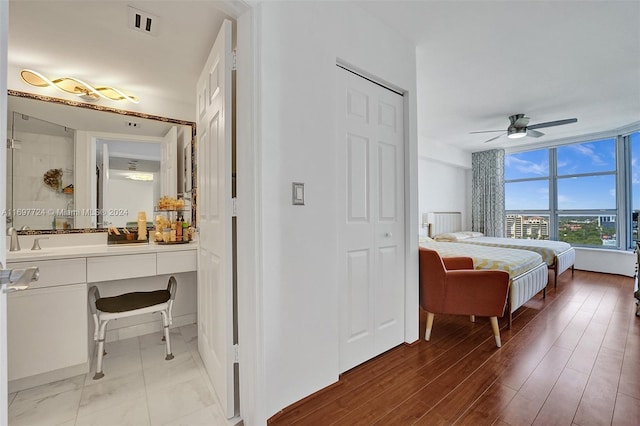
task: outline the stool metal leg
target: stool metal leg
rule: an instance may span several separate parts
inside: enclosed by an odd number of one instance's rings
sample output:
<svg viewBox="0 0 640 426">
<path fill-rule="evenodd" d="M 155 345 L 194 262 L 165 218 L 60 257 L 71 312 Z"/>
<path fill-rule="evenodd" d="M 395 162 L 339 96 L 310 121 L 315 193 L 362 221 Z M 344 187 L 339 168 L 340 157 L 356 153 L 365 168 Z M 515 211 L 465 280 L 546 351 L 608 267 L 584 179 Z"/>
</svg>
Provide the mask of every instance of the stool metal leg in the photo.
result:
<svg viewBox="0 0 640 426">
<path fill-rule="evenodd" d="M 103 355 L 105 354 L 104 349 L 105 336 L 106 332 L 106 328 L 108 320 L 101 322 L 98 337 L 98 355 L 96 368 L 96 372 L 92 380 L 97 380 L 104 377 L 103 368 Z"/>
<path fill-rule="evenodd" d="M 171 351 L 170 337 L 169 328 L 169 322 L 168 315 L 166 311 L 160 311 L 163 320 L 164 334 L 166 346 L 166 355 L 165 360 L 172 360 L 174 357 Z"/>
</svg>

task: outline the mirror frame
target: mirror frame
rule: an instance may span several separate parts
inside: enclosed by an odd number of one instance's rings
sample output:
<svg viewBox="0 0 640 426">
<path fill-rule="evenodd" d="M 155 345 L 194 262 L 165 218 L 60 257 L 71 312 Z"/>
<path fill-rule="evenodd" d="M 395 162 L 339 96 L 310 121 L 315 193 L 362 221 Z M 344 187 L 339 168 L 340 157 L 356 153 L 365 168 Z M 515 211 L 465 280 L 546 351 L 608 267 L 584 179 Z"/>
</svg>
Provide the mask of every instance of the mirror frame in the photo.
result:
<svg viewBox="0 0 640 426">
<path fill-rule="evenodd" d="M 197 211 L 197 175 L 196 152 L 197 147 L 196 140 L 196 123 L 189 121 L 148 114 L 147 113 L 124 110 L 95 104 L 64 99 L 8 89 L 7 96 L 12 96 L 31 99 L 51 103 L 94 110 L 100 112 L 105 112 L 145 119 L 160 121 L 179 125 L 190 126 L 191 130 L 191 204 L 192 224 L 196 225 Z M 107 228 L 80 228 L 78 229 L 54 230 L 21 230 L 17 231 L 19 235 L 60 234 L 89 233 L 106 232 Z"/>
</svg>

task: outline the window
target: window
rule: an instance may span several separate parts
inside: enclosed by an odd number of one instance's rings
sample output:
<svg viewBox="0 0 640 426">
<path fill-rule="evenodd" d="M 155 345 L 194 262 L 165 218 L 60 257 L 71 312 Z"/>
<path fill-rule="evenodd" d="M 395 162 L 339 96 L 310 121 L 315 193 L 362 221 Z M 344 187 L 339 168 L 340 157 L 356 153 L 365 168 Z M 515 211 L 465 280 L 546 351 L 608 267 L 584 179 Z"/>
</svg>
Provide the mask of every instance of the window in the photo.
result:
<svg viewBox="0 0 640 426">
<path fill-rule="evenodd" d="M 624 138 L 609 138 L 600 140 L 584 142 L 533 151 L 505 155 L 505 190 L 506 236 L 512 238 L 551 239 L 565 241 L 578 246 L 623 247 L 618 240 L 618 211 L 620 191 L 618 182 L 624 181 L 624 177 L 617 165 L 618 144 L 624 143 Z M 637 177 L 633 187 L 636 224 L 637 229 L 637 212 L 640 207 L 640 166 L 633 161 L 633 175 Z M 635 150 L 636 156 L 640 159 L 640 134 L 631 135 L 631 151 Z"/>
<path fill-rule="evenodd" d="M 550 210 L 549 199 L 550 178 L 549 169 L 549 149 L 540 150 L 517 153 L 505 156 L 505 189 L 506 231 L 505 235 L 509 238 L 549 239 Z"/>
<path fill-rule="evenodd" d="M 640 211 L 640 132 L 636 132 L 628 136 L 630 157 L 628 162 L 630 171 L 628 175 L 629 185 L 630 188 L 631 210 L 629 217 L 630 229 L 630 241 L 634 243 L 639 240 L 638 229 L 638 214 Z"/>
</svg>

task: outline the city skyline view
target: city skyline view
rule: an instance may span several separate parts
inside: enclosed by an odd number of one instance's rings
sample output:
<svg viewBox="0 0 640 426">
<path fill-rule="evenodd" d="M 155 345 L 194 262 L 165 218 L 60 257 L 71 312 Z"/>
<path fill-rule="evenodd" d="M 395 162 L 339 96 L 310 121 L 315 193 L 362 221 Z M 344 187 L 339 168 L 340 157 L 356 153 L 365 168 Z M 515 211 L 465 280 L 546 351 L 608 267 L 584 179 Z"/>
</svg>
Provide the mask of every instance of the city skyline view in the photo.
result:
<svg viewBox="0 0 640 426">
<path fill-rule="evenodd" d="M 557 227 L 557 240 L 577 245 L 606 246 L 617 246 L 617 230 L 615 216 L 607 215 L 594 216 L 589 214 L 584 216 L 559 216 Z M 533 215 L 507 214 L 505 222 L 505 238 L 516 238 L 546 240 L 550 240 L 550 220 L 548 215 Z"/>
</svg>

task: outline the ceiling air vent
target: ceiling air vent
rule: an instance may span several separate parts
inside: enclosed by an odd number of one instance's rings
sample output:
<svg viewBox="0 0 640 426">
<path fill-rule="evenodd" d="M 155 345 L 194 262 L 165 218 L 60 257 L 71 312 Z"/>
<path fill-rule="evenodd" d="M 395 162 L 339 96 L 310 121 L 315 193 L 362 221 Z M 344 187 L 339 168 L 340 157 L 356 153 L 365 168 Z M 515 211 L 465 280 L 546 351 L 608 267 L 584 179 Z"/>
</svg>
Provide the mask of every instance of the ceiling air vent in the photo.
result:
<svg viewBox="0 0 640 426">
<path fill-rule="evenodd" d="M 147 12 L 145 12 L 130 6 L 128 6 L 128 24 L 129 28 L 146 33 L 152 35 L 157 35 L 159 21 L 158 17 Z"/>
</svg>

